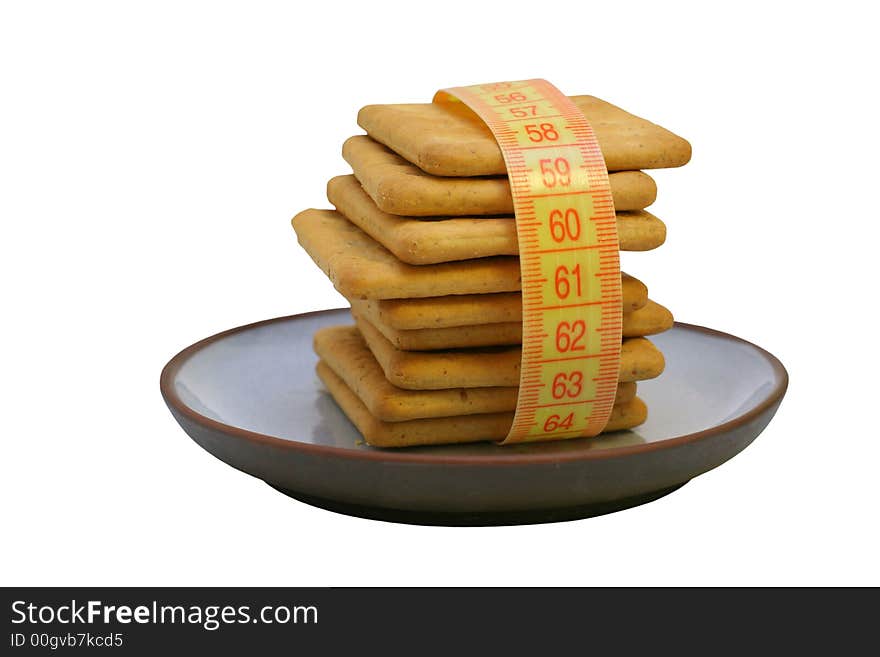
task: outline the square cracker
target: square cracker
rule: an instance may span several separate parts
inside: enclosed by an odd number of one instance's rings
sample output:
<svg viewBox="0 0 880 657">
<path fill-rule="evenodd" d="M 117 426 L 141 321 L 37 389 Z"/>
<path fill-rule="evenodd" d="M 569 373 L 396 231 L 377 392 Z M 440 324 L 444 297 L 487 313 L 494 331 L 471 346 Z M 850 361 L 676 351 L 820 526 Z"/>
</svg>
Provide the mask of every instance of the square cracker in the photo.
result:
<svg viewBox="0 0 880 657">
<path fill-rule="evenodd" d="M 366 300 L 350 300 L 353 313 L 366 318 L 377 329 L 397 348 L 406 351 L 420 351 L 510 345 L 521 344 L 522 328 L 522 321 L 494 323 L 485 323 L 455 327 L 412 329 L 395 329 L 384 322 L 376 303 Z M 660 333 L 671 328 L 674 322 L 672 315 L 666 308 L 650 300 L 646 306 L 636 311 L 623 314 L 623 337 L 643 337 Z"/>
<path fill-rule="evenodd" d="M 437 297 L 419 298 L 366 300 L 370 308 L 383 323 L 396 330 L 436 329 L 452 327 L 522 322 L 522 298 L 520 292 L 506 293 L 451 295 Z M 624 273 L 622 280 L 624 316 L 648 305 L 647 289 L 641 281 Z"/>
<path fill-rule="evenodd" d="M 479 176 L 504 174 L 506 170 L 502 154 L 491 132 L 478 116 L 463 105 L 428 104 L 395 104 L 369 105 L 361 109 L 358 115 L 358 124 L 373 138 L 428 173 L 439 176 Z M 574 96 L 570 99 L 576 104 L 590 123 L 598 141 L 608 169 L 612 171 L 665 168 L 682 166 L 690 160 L 691 145 L 684 139 L 661 127 L 593 96 Z"/>
<path fill-rule="evenodd" d="M 405 390 L 393 386 L 386 378 L 383 371 L 365 343 L 358 329 L 353 326 L 335 326 L 321 329 L 314 335 L 314 347 L 318 357 L 334 371 L 357 396 L 377 419 L 387 422 L 394 422 L 435 417 L 444 417 L 514 411 L 517 403 L 518 387 L 464 388 L 422 391 Z M 615 404 L 629 402 L 636 394 L 636 383 L 623 383 L 618 386 Z"/>
<path fill-rule="evenodd" d="M 503 255 L 515 255 L 519 253 L 516 222 L 514 217 L 461 217 L 429 220 L 388 214 L 379 209 L 353 175 L 332 178 L 327 184 L 327 197 L 339 212 L 406 263 L 420 265 Z M 621 251 L 646 251 L 659 247 L 665 241 L 666 228 L 662 221 L 647 211 L 617 212 L 617 229 Z"/>
<path fill-rule="evenodd" d="M 510 412 L 467 415 L 451 417 L 419 419 L 397 422 L 384 422 L 372 415 L 360 399 L 326 363 L 319 361 L 316 369 L 319 376 L 338 405 L 363 436 L 369 445 L 377 447 L 399 447 L 501 440 L 506 436 L 513 421 L 514 414 Z M 636 397 L 627 403 L 614 406 L 608 423 L 603 431 L 608 432 L 632 428 L 643 423 L 647 417 L 647 408 L 640 398 Z"/>
<path fill-rule="evenodd" d="M 366 318 L 355 316 L 356 323 L 367 344 L 390 382 L 397 387 L 413 390 L 432 390 L 450 388 L 505 387 L 519 385 L 521 350 L 519 346 L 424 352 L 398 350 Z M 657 377 L 662 373 L 665 363 L 662 353 L 646 338 L 628 338 L 623 341 L 620 362 L 619 382 L 628 382 L 645 380 Z"/>
<path fill-rule="evenodd" d="M 519 257 L 502 256 L 431 265 L 417 266 L 401 263 L 395 256 L 337 212 L 330 210 L 305 210 L 292 219 L 292 223 L 300 243 L 316 263 L 332 281 L 337 290 L 348 298 L 405 298 L 514 291 L 521 289 Z M 623 303 L 645 305 L 648 292 L 642 283 L 631 277 L 623 276 Z"/>
<path fill-rule="evenodd" d="M 342 156 L 351 166 L 356 177 L 380 209 L 391 214 L 417 216 L 500 215 L 513 213 L 513 204 L 508 177 L 460 178 L 447 178 L 431 176 L 367 136 L 350 137 L 343 145 Z M 624 171 L 609 174 L 614 206 L 617 211 L 641 210 L 652 204 L 656 198 L 656 184 L 651 177 L 640 171 Z"/>
</svg>

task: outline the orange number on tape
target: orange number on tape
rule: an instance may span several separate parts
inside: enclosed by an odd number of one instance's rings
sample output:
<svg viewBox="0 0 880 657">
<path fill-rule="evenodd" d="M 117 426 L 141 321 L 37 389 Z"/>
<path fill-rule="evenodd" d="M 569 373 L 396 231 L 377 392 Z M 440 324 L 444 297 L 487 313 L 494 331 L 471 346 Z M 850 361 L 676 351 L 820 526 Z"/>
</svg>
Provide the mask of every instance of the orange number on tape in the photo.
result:
<svg viewBox="0 0 880 657">
<path fill-rule="evenodd" d="M 567 238 L 573 241 L 579 240 L 581 232 L 581 226 L 579 214 L 574 208 L 567 208 L 564 213 L 559 209 L 552 210 L 549 216 L 549 224 L 552 239 L 556 242 L 561 242 Z"/>
<path fill-rule="evenodd" d="M 554 378 L 552 386 L 552 395 L 554 399 L 560 399 L 564 397 L 577 398 L 581 393 L 583 389 L 583 374 L 579 371 L 575 371 L 570 373 L 558 373 Z"/>
<path fill-rule="evenodd" d="M 571 182 L 571 168 L 570 164 L 566 158 L 556 158 L 554 159 L 540 159 L 540 168 L 542 175 L 542 180 L 545 187 L 552 188 L 558 185 L 563 186 L 569 186 Z"/>
<path fill-rule="evenodd" d="M 524 126 L 526 132 L 530 140 L 531 141 L 537 143 L 545 140 L 550 141 L 555 141 L 559 139 L 559 135 L 553 123 L 542 123 L 540 124 L 528 124 Z"/>
<path fill-rule="evenodd" d="M 499 82 L 485 85 L 481 85 L 481 89 L 485 91 L 497 91 L 510 88 L 513 84 L 510 82 Z"/>
<path fill-rule="evenodd" d="M 567 415 L 564 419 L 560 419 L 560 416 L 556 414 L 550 415 L 545 422 L 543 427 L 545 432 L 553 432 L 559 429 L 567 429 L 571 427 L 574 419 L 574 413 L 572 412 Z"/>
<path fill-rule="evenodd" d="M 556 334 L 556 347 L 559 352 L 582 351 L 586 348 L 580 342 L 586 333 L 586 325 L 584 320 L 576 320 L 570 324 L 564 320 L 557 325 Z"/>
<path fill-rule="evenodd" d="M 572 287 L 569 281 L 569 275 L 575 278 L 576 296 L 581 296 L 580 264 L 578 264 L 570 271 L 564 264 L 557 267 L 555 274 L 555 288 L 556 294 L 559 299 L 564 299 L 568 297 Z"/>
<path fill-rule="evenodd" d="M 519 102 L 526 101 L 527 97 L 523 93 L 519 92 L 513 92 L 509 94 L 503 94 L 494 96 L 495 100 L 502 104 L 506 104 L 514 102 Z"/>
<path fill-rule="evenodd" d="M 537 106 L 535 105 L 528 105 L 528 106 L 508 108 L 510 113 L 517 118 L 526 118 L 532 116 L 536 116 Z"/>
</svg>

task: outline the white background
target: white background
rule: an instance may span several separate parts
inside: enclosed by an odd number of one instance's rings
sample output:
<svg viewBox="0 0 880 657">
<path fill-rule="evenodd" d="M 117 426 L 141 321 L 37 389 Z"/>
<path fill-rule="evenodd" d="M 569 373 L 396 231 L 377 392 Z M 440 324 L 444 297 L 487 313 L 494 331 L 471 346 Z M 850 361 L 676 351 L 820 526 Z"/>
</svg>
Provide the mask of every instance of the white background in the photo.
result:
<svg viewBox="0 0 880 657">
<path fill-rule="evenodd" d="M 880 447 L 876 418 L 877 160 L 876 37 L 864 3 L 716 3 L 456 2 L 435 3 L 7 2 L 0 11 L 0 215 L 2 222 L 2 525 L 1 584 L 197 585 L 879 584 L 877 512 Z M 737 334 L 774 352 L 791 372 L 790 390 L 775 420 L 748 451 L 668 497 L 643 507 L 592 520 L 540 526 L 466 529 L 405 526 L 345 517 L 297 503 L 202 452 L 176 425 L 158 393 L 159 371 L 175 352 L 206 335 L 265 318 L 342 305 L 341 299 L 295 241 L 288 219 L 305 207 L 325 207 L 324 182 L 347 169 L 339 154 L 342 140 L 358 131 L 354 114 L 363 103 L 427 101 L 440 86 L 545 76 L 567 93 L 593 93 L 678 132 L 692 142 L 695 156 L 686 168 L 656 173 L 661 195 L 652 210 L 669 225 L 668 243 L 656 252 L 626 256 L 624 265 L 681 319 Z"/>
</svg>

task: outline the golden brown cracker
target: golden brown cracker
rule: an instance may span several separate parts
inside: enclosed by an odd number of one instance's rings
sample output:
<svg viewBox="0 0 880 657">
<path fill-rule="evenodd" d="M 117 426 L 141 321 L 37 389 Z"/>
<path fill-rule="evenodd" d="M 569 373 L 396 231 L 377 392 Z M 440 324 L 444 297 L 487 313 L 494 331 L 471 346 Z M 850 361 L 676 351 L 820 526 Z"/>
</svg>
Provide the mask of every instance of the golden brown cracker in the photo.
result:
<svg viewBox="0 0 880 657">
<path fill-rule="evenodd" d="M 338 291 L 349 299 L 368 298 L 374 299 L 435 297 L 449 295 L 490 293 L 519 290 L 521 286 L 519 258 L 510 256 L 500 256 L 432 265 L 416 266 L 402 263 L 390 252 L 338 213 L 331 210 L 305 210 L 292 219 L 292 223 L 301 245 L 330 279 Z M 624 274 L 623 281 L 623 303 L 644 305 L 647 300 L 647 291 L 641 283 Z"/>
<path fill-rule="evenodd" d="M 377 303 L 366 300 L 354 300 L 350 300 L 353 312 L 366 318 L 398 349 L 417 351 L 495 346 L 520 344 L 522 336 L 522 321 L 490 323 L 440 328 L 396 329 L 384 322 Z M 669 329 L 673 323 L 672 315 L 666 308 L 650 300 L 644 308 L 623 315 L 622 337 L 642 337 L 659 333 Z"/>
<path fill-rule="evenodd" d="M 515 255 L 519 253 L 516 223 L 514 217 L 448 218 L 427 220 L 414 217 L 403 217 L 387 213 L 379 209 L 353 175 L 332 178 L 327 185 L 327 197 L 339 212 L 406 263 L 420 265 L 502 255 Z M 666 228 L 662 221 L 646 211 L 617 212 L 617 228 L 621 251 L 647 251 L 662 245 L 666 236 Z"/>
<path fill-rule="evenodd" d="M 386 249 L 335 211 L 327 210 L 307 210 L 297 215 L 292 221 L 300 243 L 342 294 L 348 298 L 398 298 L 429 297 L 442 295 L 512 291 L 520 289 L 520 268 L 518 258 L 503 256 L 419 267 L 403 263 Z"/>
<path fill-rule="evenodd" d="M 431 176 L 367 136 L 356 136 L 348 139 L 343 146 L 342 156 L 352 167 L 354 174 L 368 194 L 382 211 L 396 215 L 429 216 L 501 215 L 513 213 L 513 202 L 507 177 L 466 178 L 447 178 Z M 650 176 L 640 171 L 624 171 L 609 174 L 614 207 L 618 211 L 642 210 L 652 204 L 656 198 L 656 184 Z"/>
<path fill-rule="evenodd" d="M 399 447 L 474 442 L 504 439 L 512 423 L 514 414 L 510 412 L 480 414 L 438 418 L 418 419 L 396 422 L 385 422 L 375 417 L 358 397 L 326 363 L 320 360 L 316 368 L 319 376 L 338 405 L 363 436 L 369 445 L 377 447 Z M 636 397 L 630 401 L 614 407 L 604 432 L 628 429 L 643 423 L 647 417 L 647 408 L 640 398 Z"/>
<path fill-rule="evenodd" d="M 472 112 L 465 107 L 429 103 L 368 105 L 358 112 L 358 123 L 369 135 L 424 171 L 437 176 L 483 176 L 504 174 L 506 170 L 502 153 L 488 127 Z M 598 141 L 608 169 L 614 171 L 677 167 L 689 162 L 692 148 L 687 141 L 664 128 L 593 96 L 574 96 L 570 99 L 576 104 L 590 123 Z"/>
<path fill-rule="evenodd" d="M 366 318 L 355 316 L 356 323 L 371 351 L 382 368 L 388 380 L 397 387 L 414 390 L 429 390 L 464 387 L 506 387 L 519 385 L 521 350 L 519 346 L 424 352 L 399 350 L 389 341 Z M 662 373 L 665 363 L 662 353 L 646 338 L 628 338 L 623 341 L 621 351 L 619 381 L 626 382 L 645 380 L 657 377 Z"/>
<path fill-rule="evenodd" d="M 367 300 L 373 313 L 386 325 L 397 330 L 407 330 L 441 328 L 522 321 L 522 298 L 520 292 L 507 293 L 453 295 L 423 298 Z M 627 274 L 622 274 L 622 302 L 624 315 L 646 307 L 649 301 L 647 288 L 641 281 Z"/>
<path fill-rule="evenodd" d="M 664 306 L 649 299 L 647 304 L 642 308 L 630 313 L 624 313 L 623 318 L 623 337 L 642 337 L 659 334 L 672 328 L 674 324 L 673 314 Z"/>
<path fill-rule="evenodd" d="M 453 389 L 417 391 L 398 388 L 390 383 L 356 327 L 352 326 L 335 326 L 320 329 L 314 336 L 314 346 L 318 357 L 333 370 L 357 396 L 377 419 L 388 422 L 396 422 L 422 418 L 443 417 L 512 411 L 516 408 L 518 387 L 461 388 Z M 618 388 L 615 403 L 628 403 L 636 394 L 636 383 L 621 383 Z"/>
</svg>

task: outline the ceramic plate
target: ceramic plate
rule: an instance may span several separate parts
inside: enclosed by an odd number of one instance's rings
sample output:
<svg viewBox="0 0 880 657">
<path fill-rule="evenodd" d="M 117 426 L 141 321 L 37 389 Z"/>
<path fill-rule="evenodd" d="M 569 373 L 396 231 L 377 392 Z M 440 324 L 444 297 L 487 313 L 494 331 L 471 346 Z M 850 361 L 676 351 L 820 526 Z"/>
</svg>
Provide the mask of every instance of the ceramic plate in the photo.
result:
<svg viewBox="0 0 880 657">
<path fill-rule="evenodd" d="M 311 335 L 322 326 L 352 323 L 347 310 L 332 310 L 269 320 L 227 331 L 189 346 L 168 363 L 161 374 L 161 391 L 170 411 L 189 436 L 217 458 L 306 503 L 354 515 L 404 522 L 458 525 L 546 522 L 599 515 L 656 499 L 735 456 L 758 436 L 776 412 L 787 387 L 787 373 L 775 356 L 743 340 L 711 329 L 680 323 L 666 333 L 651 338 L 666 356 L 667 369 L 659 379 L 639 383 L 639 394 L 649 407 L 649 420 L 639 428 L 587 439 L 505 447 L 489 443 L 396 449 L 370 448 L 336 405 L 315 375 Z"/>
</svg>

